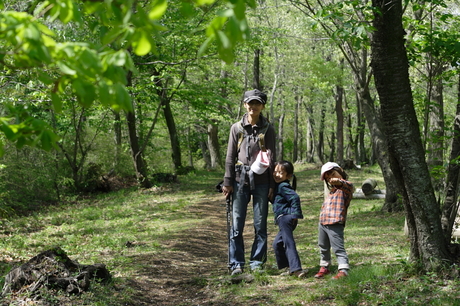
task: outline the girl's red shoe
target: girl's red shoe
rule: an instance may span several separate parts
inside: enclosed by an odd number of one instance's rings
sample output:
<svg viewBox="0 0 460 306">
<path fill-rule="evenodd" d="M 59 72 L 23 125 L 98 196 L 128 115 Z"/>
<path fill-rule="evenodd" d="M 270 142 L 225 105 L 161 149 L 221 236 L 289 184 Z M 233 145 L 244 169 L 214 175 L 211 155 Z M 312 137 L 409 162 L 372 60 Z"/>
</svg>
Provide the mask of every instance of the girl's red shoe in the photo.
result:
<svg viewBox="0 0 460 306">
<path fill-rule="evenodd" d="M 348 274 L 347 273 L 343 271 L 339 271 L 337 275 L 331 278 L 334 279 L 340 279 L 346 277 Z"/>
<path fill-rule="evenodd" d="M 314 277 L 317 278 L 323 278 L 325 275 L 330 274 L 330 270 L 325 267 L 321 267 L 319 271 Z"/>
</svg>

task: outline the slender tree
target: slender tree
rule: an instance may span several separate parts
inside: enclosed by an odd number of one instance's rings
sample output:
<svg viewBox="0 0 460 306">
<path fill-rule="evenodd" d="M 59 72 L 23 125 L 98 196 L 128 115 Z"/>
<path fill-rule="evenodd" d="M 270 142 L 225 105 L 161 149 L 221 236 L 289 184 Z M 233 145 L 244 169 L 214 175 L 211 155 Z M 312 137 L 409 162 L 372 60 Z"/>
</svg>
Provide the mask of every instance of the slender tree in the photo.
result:
<svg viewBox="0 0 460 306">
<path fill-rule="evenodd" d="M 441 226 L 439 208 L 434 193 L 425 159 L 423 146 L 421 141 L 419 126 L 414 107 L 408 71 L 408 61 L 405 47 L 404 32 L 402 25 L 402 3 L 398 0 L 373 0 L 372 4 L 375 8 L 373 25 L 375 30 L 372 40 L 372 66 L 374 71 L 375 81 L 380 100 L 382 117 L 389 142 L 390 161 L 392 170 L 403 189 L 403 196 L 411 244 L 410 260 L 422 262 L 425 269 L 429 271 L 435 271 L 451 260 Z"/>
</svg>

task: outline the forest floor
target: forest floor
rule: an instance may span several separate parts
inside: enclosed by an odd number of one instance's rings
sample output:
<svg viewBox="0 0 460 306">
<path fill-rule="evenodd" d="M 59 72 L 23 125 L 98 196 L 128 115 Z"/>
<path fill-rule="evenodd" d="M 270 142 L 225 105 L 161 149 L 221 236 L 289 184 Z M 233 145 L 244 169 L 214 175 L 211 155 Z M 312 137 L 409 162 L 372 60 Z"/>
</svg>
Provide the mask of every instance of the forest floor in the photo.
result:
<svg viewBox="0 0 460 306">
<path fill-rule="evenodd" d="M 456 289 L 460 280 L 440 274 L 418 275 L 407 259 L 409 243 L 403 232 L 404 213 L 381 213 L 382 200 L 353 200 L 349 213 L 346 230 L 346 245 L 352 269 L 349 278 L 335 282 L 330 277 L 319 281 L 312 276 L 318 271 L 317 222 L 324 191 L 317 168 L 309 165 L 295 165 L 304 216 L 295 232 L 298 252 L 304 269 L 309 270 L 306 278 L 300 279 L 281 275 L 276 266 L 271 243 L 277 232 L 270 209 L 268 227 L 269 250 L 264 273 L 251 274 L 245 281 L 237 282 L 227 273 L 228 246 L 225 197 L 213 189 L 220 178 L 219 173 L 203 172 L 180 178 L 180 182 L 144 190 L 129 189 L 85 199 L 62 207 L 51 208 L 33 216 L 19 218 L 0 224 L 0 271 L 6 272 L 13 266 L 24 262 L 50 246 L 60 245 L 67 253 L 69 257 L 83 264 L 104 263 L 112 274 L 113 281 L 108 285 L 96 285 L 80 295 L 70 295 L 60 291 L 43 291 L 40 296 L 32 295 L 9 296 L 0 301 L 1 306 L 25 305 L 58 306 L 142 306 L 283 305 L 454 305 L 460 298 Z M 244 234 L 246 253 L 248 259 L 253 237 L 252 208 L 248 212 Z M 350 171 L 351 180 L 358 183 L 369 177 L 377 177 L 382 185 L 378 172 L 368 171 Z M 0 278 L 0 287 L 4 282 L 4 274 Z"/>
</svg>

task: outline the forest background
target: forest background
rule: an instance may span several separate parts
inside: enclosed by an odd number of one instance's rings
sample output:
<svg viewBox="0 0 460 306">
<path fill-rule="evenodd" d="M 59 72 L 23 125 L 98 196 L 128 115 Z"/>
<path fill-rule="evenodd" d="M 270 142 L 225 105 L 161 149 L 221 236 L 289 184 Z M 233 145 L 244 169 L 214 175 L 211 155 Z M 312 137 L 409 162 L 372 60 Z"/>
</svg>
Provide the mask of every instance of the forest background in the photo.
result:
<svg viewBox="0 0 460 306">
<path fill-rule="evenodd" d="M 334 160 L 342 164 L 350 160 L 356 165 L 379 164 L 388 191 L 382 209 L 389 212 L 405 209 L 411 241 L 411 260 L 420 260 L 425 270 L 437 269 L 442 262 L 452 262 L 455 255 L 448 252 L 457 209 L 458 174 L 455 119 L 458 111 L 458 2 L 397 2 L 375 1 L 371 3 L 355 1 L 327 2 L 291 1 L 241 2 L 121 1 L 3 1 L 1 18 L 2 66 L 1 84 L 3 145 L 0 210 L 3 216 L 32 211 L 81 193 L 114 188 L 114 181 L 125 184 L 130 179 L 143 188 L 150 188 L 161 178 L 169 178 L 168 173 L 184 174 L 195 169 L 221 170 L 230 125 L 242 116 L 241 96 L 246 89 L 259 88 L 269 95 L 265 113 L 277 130 L 277 157 L 299 162 L 318 163 Z"/>
</svg>

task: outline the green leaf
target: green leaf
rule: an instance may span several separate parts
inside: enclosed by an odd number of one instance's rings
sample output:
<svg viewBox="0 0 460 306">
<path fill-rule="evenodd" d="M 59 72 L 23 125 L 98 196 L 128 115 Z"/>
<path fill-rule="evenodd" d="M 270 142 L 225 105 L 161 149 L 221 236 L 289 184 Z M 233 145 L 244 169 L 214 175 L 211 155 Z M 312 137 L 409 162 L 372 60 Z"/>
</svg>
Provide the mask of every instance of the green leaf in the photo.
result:
<svg viewBox="0 0 460 306">
<path fill-rule="evenodd" d="M 111 97 L 109 86 L 108 87 L 107 83 L 104 82 L 99 85 L 99 100 L 102 105 L 107 106 L 111 106 L 112 102 L 112 95 Z"/>
<path fill-rule="evenodd" d="M 86 13 L 91 14 L 95 13 L 100 10 L 102 10 L 103 3 L 99 2 L 88 1 L 84 1 L 84 8 L 86 12 Z"/>
<path fill-rule="evenodd" d="M 85 48 L 80 55 L 79 60 L 79 61 L 82 65 L 88 69 L 95 70 L 99 69 L 100 67 L 100 63 L 99 58 L 95 51 L 87 48 Z M 92 72 L 91 75 L 93 75 Z"/>
<path fill-rule="evenodd" d="M 208 5 L 212 4 L 216 2 L 215 0 L 196 0 L 196 4 L 199 6 Z"/>
<path fill-rule="evenodd" d="M 73 2 L 69 0 L 65 2 L 63 1 L 60 2 L 59 18 L 63 23 L 67 23 L 74 19 L 74 11 Z"/>
<path fill-rule="evenodd" d="M 104 59 L 108 65 L 123 66 L 126 64 L 127 59 L 127 55 L 125 51 L 123 50 L 118 50 L 118 51 L 111 53 L 108 54 L 104 56 Z"/>
<path fill-rule="evenodd" d="M 54 112 L 61 113 L 62 111 L 62 101 L 58 94 L 57 94 L 53 92 L 51 93 L 51 97 L 53 108 L 56 111 Z"/>
<path fill-rule="evenodd" d="M 95 85 L 89 83 L 81 80 L 80 79 L 76 79 L 72 82 L 72 86 L 80 104 L 85 107 L 90 107 L 96 98 Z"/>
<path fill-rule="evenodd" d="M 233 8 L 234 16 L 239 20 L 244 20 L 245 18 L 245 14 L 246 8 L 245 3 L 241 0 L 239 0 Z"/>
<path fill-rule="evenodd" d="M 61 61 L 57 62 L 57 65 L 61 71 L 63 73 L 67 75 L 75 75 L 76 73 L 77 72 L 66 65 L 66 64 Z"/>
<path fill-rule="evenodd" d="M 166 12 L 167 8 L 168 5 L 166 0 L 155 0 L 152 5 L 152 9 L 150 10 L 149 15 L 148 15 L 151 20 L 157 20 L 161 19 L 165 12 Z"/>
<path fill-rule="evenodd" d="M 25 137 L 21 136 L 19 136 L 16 140 L 16 147 L 19 149 L 21 149 L 28 143 Z"/>
<path fill-rule="evenodd" d="M 193 17 L 195 14 L 194 6 L 190 3 L 186 2 L 182 2 L 181 5 L 180 12 L 186 17 Z"/>
<path fill-rule="evenodd" d="M 111 65 L 109 65 L 103 75 L 107 80 L 111 80 L 113 84 L 115 83 L 126 84 L 126 73 L 125 68 Z"/>
<path fill-rule="evenodd" d="M 122 35 L 125 30 L 124 27 L 118 26 L 117 26 L 113 28 L 102 37 L 102 44 L 106 45 L 111 43 L 117 39 L 118 37 Z"/>
<path fill-rule="evenodd" d="M 59 138 L 55 133 L 48 129 L 44 129 L 40 134 L 38 138 L 39 141 L 40 139 L 41 148 L 47 151 L 50 151 L 53 147 L 56 148 L 57 146 L 56 144 L 59 139 Z"/>
<path fill-rule="evenodd" d="M 15 135 L 15 131 L 12 128 L 9 123 L 11 120 L 11 118 L 2 117 L 1 119 L 0 117 L 0 128 L 3 132 L 7 138 L 7 139 L 11 140 L 13 139 Z"/>
<path fill-rule="evenodd" d="M 210 44 L 213 40 L 213 38 L 212 37 L 208 37 L 205 42 L 201 45 L 198 51 L 198 56 L 202 56 L 209 46 Z"/>
<path fill-rule="evenodd" d="M 39 71 L 38 72 L 38 78 L 42 83 L 46 85 L 50 85 L 54 83 L 54 79 L 51 78 L 48 73 L 42 70 L 41 70 Z"/>
<path fill-rule="evenodd" d="M 152 48 L 152 46 L 148 37 L 145 31 L 141 30 L 136 33 L 133 39 L 134 39 L 133 44 L 134 51 L 136 55 L 141 56 L 148 54 Z"/>
<path fill-rule="evenodd" d="M 114 84 L 114 91 L 115 99 L 116 103 L 112 103 L 112 106 L 114 110 L 119 110 L 121 109 L 130 112 L 134 111 L 133 110 L 131 100 L 131 98 L 125 86 L 123 86 L 119 84 Z"/>
<path fill-rule="evenodd" d="M 246 0 L 246 2 L 250 8 L 255 9 L 257 6 L 256 0 Z"/>
<path fill-rule="evenodd" d="M 230 48 L 231 44 L 230 41 L 227 36 L 223 31 L 217 31 L 218 36 L 218 40 L 220 43 L 221 47 L 225 49 Z"/>
</svg>

